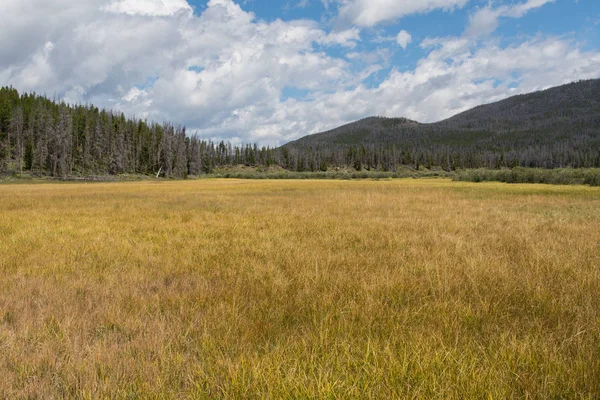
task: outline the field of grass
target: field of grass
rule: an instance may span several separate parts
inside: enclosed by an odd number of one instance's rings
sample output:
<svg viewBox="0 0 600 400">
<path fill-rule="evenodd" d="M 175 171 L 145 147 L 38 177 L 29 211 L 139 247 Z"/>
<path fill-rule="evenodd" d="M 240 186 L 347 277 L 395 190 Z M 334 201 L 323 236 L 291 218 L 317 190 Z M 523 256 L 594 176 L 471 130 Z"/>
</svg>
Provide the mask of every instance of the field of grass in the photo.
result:
<svg viewBox="0 0 600 400">
<path fill-rule="evenodd" d="M 600 187 L 457 182 L 413 179 L 381 181 L 260 181 L 216 180 L 90 184 L 0 185 L 0 398 L 371 398 L 375 399 L 404 398 L 440 399 L 571 398 L 591 399 L 600 398 Z"/>
</svg>

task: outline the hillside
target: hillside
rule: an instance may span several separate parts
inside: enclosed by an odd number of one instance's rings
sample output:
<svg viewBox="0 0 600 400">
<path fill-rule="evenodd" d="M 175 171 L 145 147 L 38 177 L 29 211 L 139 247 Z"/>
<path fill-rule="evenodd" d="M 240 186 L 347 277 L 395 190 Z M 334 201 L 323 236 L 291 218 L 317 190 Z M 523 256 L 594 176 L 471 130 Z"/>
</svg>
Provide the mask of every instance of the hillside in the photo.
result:
<svg viewBox="0 0 600 400">
<path fill-rule="evenodd" d="M 404 118 L 369 117 L 322 133 L 313 134 L 302 138 L 286 145 L 324 144 L 341 145 L 351 145 L 373 143 L 382 143 L 396 140 L 399 136 L 399 131 L 407 131 L 420 130 L 427 125 Z"/>
<path fill-rule="evenodd" d="M 422 163 L 447 167 L 488 167 L 517 166 L 553 168 L 566 166 L 577 167 L 591 167 L 600 165 L 600 80 L 596 79 L 569 84 L 534 93 L 516 96 L 498 102 L 477 107 L 440 122 L 424 124 L 402 118 L 370 117 L 327 132 L 310 135 L 285 145 L 286 151 L 299 154 L 318 153 L 321 158 L 332 153 L 343 154 L 350 152 L 379 153 L 379 158 L 385 157 L 381 149 L 393 150 L 399 164 L 417 164 Z M 405 156 L 398 157 L 399 152 Z"/>
<path fill-rule="evenodd" d="M 450 118 L 437 124 L 442 127 L 457 129 L 479 130 L 486 129 L 497 131 L 528 130 L 533 128 L 571 125 L 581 123 L 598 125 L 600 115 L 600 79 L 582 81 L 528 94 L 515 96 L 495 103 L 479 106 Z"/>
</svg>

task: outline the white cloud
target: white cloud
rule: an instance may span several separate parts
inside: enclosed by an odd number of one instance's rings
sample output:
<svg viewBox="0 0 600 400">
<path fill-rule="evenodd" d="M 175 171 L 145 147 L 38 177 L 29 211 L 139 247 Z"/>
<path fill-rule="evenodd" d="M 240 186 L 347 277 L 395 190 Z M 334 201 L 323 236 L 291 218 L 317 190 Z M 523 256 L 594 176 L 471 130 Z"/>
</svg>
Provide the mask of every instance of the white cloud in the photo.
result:
<svg viewBox="0 0 600 400">
<path fill-rule="evenodd" d="M 353 48 L 356 46 L 356 42 L 360 40 L 360 30 L 356 27 L 349 29 L 330 33 L 318 41 L 323 44 L 338 44 L 345 47 Z"/>
<path fill-rule="evenodd" d="M 88 21 L 91 15 L 95 14 L 105 0 L 90 0 L 79 2 L 72 0 L 1 0 L 0 12 L 1 16 L 0 35 L 0 70 L 12 67 L 22 68 L 26 62 L 48 42 L 67 35 L 73 27 L 82 21 Z"/>
<path fill-rule="evenodd" d="M 499 17 L 519 18 L 523 16 L 529 11 L 543 6 L 548 3 L 554 2 L 554 0 L 527 0 L 526 2 L 509 6 L 507 5 L 501 6 L 497 8 L 493 8 L 489 6 L 482 8 L 470 16 L 470 20 L 466 32 L 467 35 L 472 36 L 478 36 L 490 34 L 496 30 L 499 24 Z"/>
<path fill-rule="evenodd" d="M 429 40 L 424 45 L 434 47 L 427 57 L 421 59 L 414 70 L 403 72 L 394 70 L 386 80 L 376 88 L 367 90 L 360 87 L 353 91 L 348 104 L 363 104 L 366 115 L 404 116 L 424 122 L 434 122 L 480 104 L 501 99 L 513 95 L 546 88 L 580 79 L 596 78 L 600 76 L 600 52 L 583 52 L 572 41 L 551 37 L 539 37 L 503 49 L 493 41 L 480 46 L 463 38 L 452 38 Z"/>
<path fill-rule="evenodd" d="M 387 66 L 389 66 L 391 57 L 393 56 L 393 52 L 389 48 L 385 47 L 381 47 L 374 50 L 375 51 L 351 52 L 346 54 L 346 58 L 350 59 L 355 63 L 364 63 L 370 65 L 376 65 L 382 63 Z"/>
<path fill-rule="evenodd" d="M 383 22 L 389 22 L 408 15 L 429 12 L 437 9 L 450 10 L 462 7 L 467 4 L 469 0 L 336 0 L 340 3 L 339 12 L 341 18 L 359 26 L 367 27 L 371 27 Z"/>
<path fill-rule="evenodd" d="M 121 13 L 132 15 L 159 16 L 165 16 L 172 15 L 181 10 L 190 11 L 192 10 L 186 0 L 112 0 L 110 4 L 106 5 L 103 9 L 108 12 Z"/>
<path fill-rule="evenodd" d="M 396 38 L 396 40 L 399 46 L 400 46 L 404 49 L 406 49 L 408 45 L 412 42 L 412 35 L 405 30 L 401 30 L 398 34 Z"/>
<path fill-rule="evenodd" d="M 145 92 L 136 87 L 133 87 L 127 94 L 122 97 L 123 100 L 127 102 L 131 102 L 137 99 L 141 96 L 145 94 Z"/>
</svg>

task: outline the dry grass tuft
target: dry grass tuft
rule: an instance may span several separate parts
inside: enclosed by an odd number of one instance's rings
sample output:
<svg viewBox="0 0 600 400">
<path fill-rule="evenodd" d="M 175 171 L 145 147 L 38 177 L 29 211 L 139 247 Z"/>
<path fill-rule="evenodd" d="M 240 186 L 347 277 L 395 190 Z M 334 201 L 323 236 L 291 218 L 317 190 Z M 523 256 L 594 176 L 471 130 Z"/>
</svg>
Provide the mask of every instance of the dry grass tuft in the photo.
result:
<svg viewBox="0 0 600 400">
<path fill-rule="evenodd" d="M 600 192 L 599 188 L 457 183 L 444 180 L 363 181 L 205 181 L 192 182 L 0 186 L 0 397 L 19 398 L 469 398 L 598 398 L 600 394 Z"/>
</svg>

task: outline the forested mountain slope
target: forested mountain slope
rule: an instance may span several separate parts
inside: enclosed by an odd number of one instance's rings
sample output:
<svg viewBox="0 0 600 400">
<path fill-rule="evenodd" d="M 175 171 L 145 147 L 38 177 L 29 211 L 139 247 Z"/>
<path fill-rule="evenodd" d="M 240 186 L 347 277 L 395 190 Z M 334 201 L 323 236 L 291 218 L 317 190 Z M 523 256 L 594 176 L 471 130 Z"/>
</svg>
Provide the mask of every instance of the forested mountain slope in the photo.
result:
<svg viewBox="0 0 600 400">
<path fill-rule="evenodd" d="M 285 146 L 290 153 L 314 157 L 327 163 L 338 163 L 351 158 L 356 165 L 378 168 L 381 163 L 384 170 L 398 165 L 425 164 L 450 168 L 489 167 L 493 168 L 517 166 L 553 168 L 566 166 L 577 167 L 589 167 L 600 166 L 600 79 L 574 83 L 534 93 L 516 96 L 493 104 L 483 105 L 436 123 L 424 124 L 400 118 L 372 117 L 326 132 L 304 137 Z"/>
<path fill-rule="evenodd" d="M 600 118 L 600 79 L 596 79 L 569 84 L 542 91 L 512 97 L 495 103 L 479 106 L 438 123 L 437 125 L 447 128 L 477 130 L 493 130 L 498 132 L 514 130 L 524 131 L 534 128 L 547 127 L 552 128 L 558 126 L 580 124 L 597 126 Z"/>
</svg>

